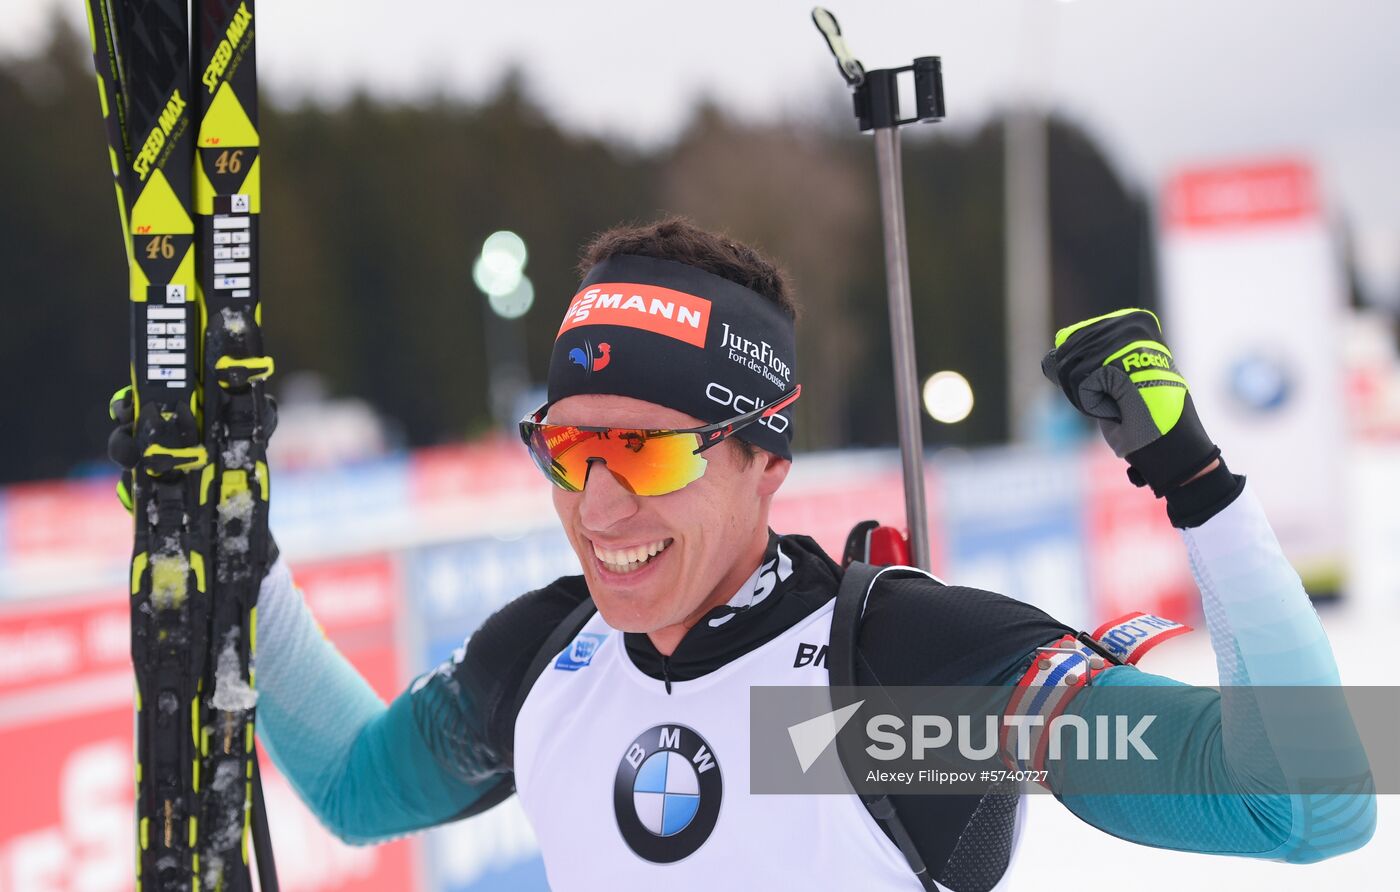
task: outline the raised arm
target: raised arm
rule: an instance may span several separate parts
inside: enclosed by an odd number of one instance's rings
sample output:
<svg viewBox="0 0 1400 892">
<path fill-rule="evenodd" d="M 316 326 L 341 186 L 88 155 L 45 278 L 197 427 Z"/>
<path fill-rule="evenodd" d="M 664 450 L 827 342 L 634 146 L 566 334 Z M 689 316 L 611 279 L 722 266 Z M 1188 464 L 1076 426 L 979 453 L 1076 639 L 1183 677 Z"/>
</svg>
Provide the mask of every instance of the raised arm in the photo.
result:
<svg viewBox="0 0 1400 892">
<path fill-rule="evenodd" d="M 1182 529 L 1217 660 L 1222 690 L 1188 689 L 1179 682 L 1123 665 L 1109 668 L 1092 681 L 1101 688 L 1148 687 L 1158 689 L 1132 698 L 1131 727 L 1141 715 L 1154 714 L 1149 740 L 1158 760 L 1150 766 L 1152 787 L 1181 793 L 1063 795 L 1063 804 L 1089 824 L 1131 841 L 1166 848 L 1307 863 L 1353 850 L 1368 842 L 1375 829 L 1375 806 L 1367 760 L 1339 688 L 1334 697 L 1322 689 L 1341 683 L 1331 648 L 1299 578 L 1282 553 L 1261 509 L 1249 489 L 1198 528 Z M 1049 764 L 1053 789 L 1102 788 L 1104 777 L 1133 782 L 1131 769 L 1111 763 L 1068 760 Z M 1121 713 L 1125 698 L 1079 697 L 1068 707 L 1091 724 L 1102 707 Z M 1283 696 L 1278 687 L 1308 686 L 1297 698 Z"/>
<path fill-rule="evenodd" d="M 1158 689 L 1134 699 L 1141 714 L 1157 714 L 1153 734 L 1159 760 L 1151 766 L 1155 788 L 1178 791 L 1169 795 L 1066 795 L 1063 802 L 1079 816 L 1110 833 L 1149 845 L 1301 862 L 1317 860 L 1360 847 L 1374 831 L 1375 805 L 1366 757 L 1340 690 L 1327 692 L 1341 682 L 1327 638 L 1299 578 L 1285 558 L 1257 500 L 1218 459 L 1220 451 L 1207 436 L 1154 315 L 1144 310 L 1123 310 L 1062 329 L 1042 368 L 1081 412 L 1097 420 L 1113 451 L 1129 463 L 1129 479 L 1168 500 L 1168 515 L 1185 540 L 1218 666 L 1221 690 L 1168 691 L 1181 683 L 1126 667 L 1110 667 L 1093 678 L 1100 688 L 1134 686 Z M 1122 764 L 1066 761 L 1050 766 L 1055 789 L 1084 789 L 1080 781 L 1129 776 Z M 1076 696 L 1068 709 L 1087 716 L 1107 699 L 1119 708 L 1123 699 Z M 1309 686 L 1296 696 L 1281 695 L 1277 688 Z"/>
</svg>

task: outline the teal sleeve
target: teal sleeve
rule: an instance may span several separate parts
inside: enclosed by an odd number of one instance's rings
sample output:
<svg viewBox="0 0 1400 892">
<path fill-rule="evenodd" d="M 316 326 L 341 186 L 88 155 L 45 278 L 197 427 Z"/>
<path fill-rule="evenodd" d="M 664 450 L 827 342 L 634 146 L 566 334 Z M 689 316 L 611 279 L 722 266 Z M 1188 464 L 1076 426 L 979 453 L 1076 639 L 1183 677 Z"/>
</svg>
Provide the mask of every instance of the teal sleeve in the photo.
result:
<svg viewBox="0 0 1400 892">
<path fill-rule="evenodd" d="M 1184 793 L 1180 794 L 1064 795 L 1060 799 L 1073 813 L 1095 827 L 1131 842 L 1177 850 L 1275 859 L 1290 834 L 1292 804 L 1286 795 L 1217 795 Z M 1151 745 L 1160 758 L 1152 767 L 1154 784 L 1182 790 L 1229 789 L 1230 768 L 1226 763 L 1222 738 L 1221 701 L 1218 692 L 1196 687 L 1182 696 L 1149 698 L 1155 718 Z M 1188 687 L 1180 682 L 1127 667 L 1115 667 L 1099 675 L 1093 684 L 1100 687 Z M 1075 785 L 1075 772 L 1103 770 L 1101 763 L 1067 761 L 1053 769 L 1057 787 Z M 1092 699 L 1078 698 L 1069 709 L 1093 723 Z M 1129 714 L 1128 726 L 1136 726 L 1139 716 Z"/>
<path fill-rule="evenodd" d="M 283 562 L 279 561 L 264 580 L 259 599 L 257 670 L 257 729 L 265 749 L 302 799 L 328 829 L 349 843 L 371 843 L 452 820 L 508 777 L 504 774 L 470 783 L 446 771 L 427 748 L 415 717 L 411 692 L 404 692 L 387 708 L 368 684 L 321 632 Z"/>
<path fill-rule="evenodd" d="M 1340 688 L 1340 676 L 1326 635 L 1294 569 L 1289 565 L 1251 492 L 1247 488 L 1235 502 L 1198 528 L 1182 531 L 1203 605 L 1221 682 L 1220 689 L 1195 688 L 1166 696 L 1150 691 L 1187 685 L 1131 667 L 1113 667 L 1097 676 L 1094 685 L 1108 688 L 1143 687 L 1139 712 L 1155 714 L 1153 745 L 1159 757 L 1153 768 L 1155 789 L 1181 790 L 1176 794 L 1064 795 L 1061 799 L 1071 811 L 1094 826 L 1131 841 L 1164 848 L 1309 863 L 1354 850 L 1372 838 L 1376 821 L 1374 788 L 1366 756 Z M 1076 773 L 1127 770 L 1101 762 L 1065 761 L 1051 768 L 1054 789 L 1088 789 L 1076 783 Z M 1076 698 L 1069 707 L 1087 718 L 1093 698 Z M 1306 697 L 1288 690 L 1306 686 Z"/>
<path fill-rule="evenodd" d="M 343 840 L 356 843 L 373 842 L 453 820 L 499 783 L 509 781 L 504 775 L 478 783 L 468 783 L 443 770 L 421 737 L 414 714 L 411 692 L 405 691 L 363 727 L 351 748 L 340 787 L 328 803 L 323 818 Z"/>
</svg>

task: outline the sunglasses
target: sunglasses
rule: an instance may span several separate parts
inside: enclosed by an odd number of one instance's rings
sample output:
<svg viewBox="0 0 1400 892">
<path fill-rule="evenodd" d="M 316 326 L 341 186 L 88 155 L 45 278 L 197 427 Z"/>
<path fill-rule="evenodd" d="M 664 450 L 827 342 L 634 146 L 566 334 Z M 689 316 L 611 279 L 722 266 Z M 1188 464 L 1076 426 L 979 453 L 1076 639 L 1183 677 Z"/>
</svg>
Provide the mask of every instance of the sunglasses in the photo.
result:
<svg viewBox="0 0 1400 892">
<path fill-rule="evenodd" d="M 520 434 L 534 462 L 550 481 L 567 492 L 583 492 L 591 462 L 602 461 L 618 480 L 635 495 L 652 496 L 673 493 L 700 478 L 707 468 L 707 459 L 701 454 L 750 424 L 769 418 L 793 403 L 801 393 L 800 384 L 775 401 L 718 423 L 688 429 L 640 429 L 550 424 L 543 422 L 548 404 L 525 417 L 519 424 Z"/>
</svg>

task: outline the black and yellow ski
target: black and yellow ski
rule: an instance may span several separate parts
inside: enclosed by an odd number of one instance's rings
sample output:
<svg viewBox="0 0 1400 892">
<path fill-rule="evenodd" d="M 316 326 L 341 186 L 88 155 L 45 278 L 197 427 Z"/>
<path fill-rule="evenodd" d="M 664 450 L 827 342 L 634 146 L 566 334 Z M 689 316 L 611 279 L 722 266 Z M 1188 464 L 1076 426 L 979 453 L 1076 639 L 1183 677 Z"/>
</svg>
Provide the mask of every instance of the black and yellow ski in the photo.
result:
<svg viewBox="0 0 1400 892">
<path fill-rule="evenodd" d="M 135 539 L 130 575 L 132 656 L 136 679 L 137 890 L 251 890 L 248 841 L 257 804 L 253 672 L 257 589 L 268 559 L 266 443 L 272 424 L 262 384 L 273 368 L 262 349 L 257 284 L 257 221 L 260 203 L 252 1 L 195 0 L 193 22 L 189 0 L 87 0 L 92 47 L 129 268 L 131 387 L 137 464 L 126 500 L 133 512 Z M 272 852 L 259 847 L 260 868 L 269 867 Z M 264 890 L 276 884 L 264 868 Z"/>
<path fill-rule="evenodd" d="M 253 665 L 258 588 L 268 562 L 269 479 L 265 451 L 272 424 L 263 390 L 274 365 L 263 349 L 258 281 L 258 224 L 261 206 L 253 0 L 195 0 L 199 14 L 194 49 L 198 119 L 194 176 L 199 296 L 204 335 L 202 386 L 206 424 L 205 441 L 211 460 L 201 473 L 200 506 L 215 508 L 212 641 L 213 681 L 201 751 L 209 782 L 203 798 L 203 871 L 208 888 L 238 888 L 246 879 L 255 777 Z M 271 854 L 260 850 L 264 862 Z"/>
</svg>

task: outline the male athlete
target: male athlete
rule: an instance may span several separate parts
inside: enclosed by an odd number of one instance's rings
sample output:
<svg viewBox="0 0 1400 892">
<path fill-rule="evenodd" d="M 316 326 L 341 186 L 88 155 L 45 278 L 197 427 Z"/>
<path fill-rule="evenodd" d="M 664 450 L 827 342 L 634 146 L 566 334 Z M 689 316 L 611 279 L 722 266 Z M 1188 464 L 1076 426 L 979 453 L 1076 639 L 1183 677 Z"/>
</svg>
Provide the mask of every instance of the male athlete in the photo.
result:
<svg viewBox="0 0 1400 892">
<path fill-rule="evenodd" d="M 801 394 L 794 348 L 795 304 L 777 267 L 744 245 L 675 219 L 603 233 L 584 251 L 581 286 L 564 314 L 550 364 L 547 402 L 520 424 L 526 447 L 540 468 L 583 572 L 522 595 L 492 616 L 446 664 L 418 679 L 387 708 L 321 634 L 281 560 L 270 569 L 259 600 L 259 729 L 275 761 L 323 822 L 346 841 L 372 842 L 478 813 L 518 792 L 540 843 L 550 883 L 556 890 L 645 889 L 991 889 L 1003 878 L 1014 843 L 1014 796 L 895 796 L 896 811 L 927 871 L 921 877 L 857 796 L 762 796 L 749 794 L 749 686 L 828 684 L 826 668 L 793 659 L 803 644 L 827 641 L 842 569 L 809 538 L 769 531 L 769 508 L 791 465 L 792 407 Z M 1062 329 L 1043 367 L 1078 409 L 1097 420 L 1135 483 L 1153 488 L 1186 542 L 1224 685 L 1337 685 L 1338 673 L 1320 623 L 1243 478 L 1230 473 L 1204 431 L 1152 313 L 1128 309 Z M 1279 718 L 1203 691 L 1174 714 L 1154 743 L 1165 772 L 1188 790 L 1193 777 L 1275 777 L 1278 795 L 1062 796 L 1070 811 L 1110 834 L 1151 846 L 1298 862 L 1317 860 L 1364 845 L 1374 827 L 1374 797 L 1358 794 L 1351 808 L 1319 811 L 1265 745 Z M 861 685 L 1006 685 L 1010 711 L 1040 709 L 1015 691 L 1073 692 L 1075 684 L 1171 686 L 1178 683 L 1068 648 L 1043 652 L 1077 633 L 1040 610 L 1008 597 L 911 576 L 877 584 L 860 621 L 856 667 Z"/>
</svg>

